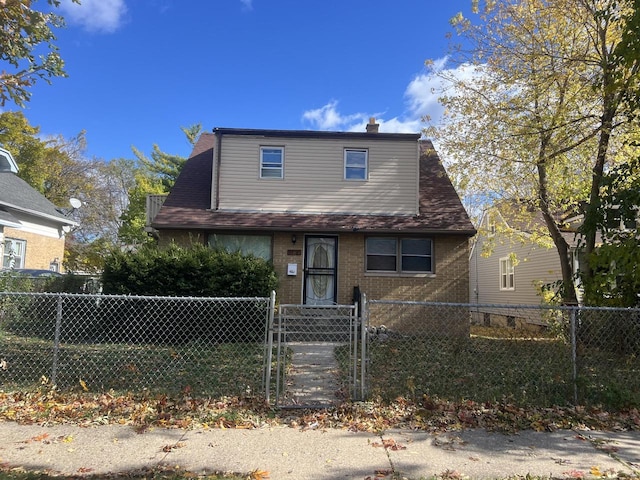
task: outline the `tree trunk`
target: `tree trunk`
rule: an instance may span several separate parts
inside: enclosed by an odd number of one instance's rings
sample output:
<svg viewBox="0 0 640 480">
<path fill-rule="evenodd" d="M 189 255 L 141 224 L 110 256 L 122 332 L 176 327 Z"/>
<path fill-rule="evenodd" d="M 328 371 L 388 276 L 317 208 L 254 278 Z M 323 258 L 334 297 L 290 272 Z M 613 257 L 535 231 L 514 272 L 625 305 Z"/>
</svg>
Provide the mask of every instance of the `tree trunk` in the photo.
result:
<svg viewBox="0 0 640 480">
<path fill-rule="evenodd" d="M 584 224 L 591 226 L 584 231 L 584 238 L 585 244 L 584 251 L 585 261 L 581 263 L 581 273 L 586 284 L 593 278 L 593 272 L 589 265 L 588 259 L 595 249 L 597 230 L 595 226 L 598 213 L 600 194 L 600 190 L 602 183 L 608 148 L 609 146 L 613 121 L 617 107 L 616 103 L 611 99 L 607 102 L 605 99 L 605 110 L 602 116 L 602 128 L 599 139 L 596 161 L 592 173 L 592 179 L 588 206 L 585 212 Z"/>
<path fill-rule="evenodd" d="M 538 192 L 541 212 L 558 253 L 562 276 L 562 303 L 565 305 L 578 305 L 570 253 L 570 249 L 559 228 L 556 220 L 549 208 L 548 187 L 548 179 L 545 158 L 545 153 L 547 141 L 544 138 L 541 143 L 537 165 L 538 177 L 539 181 Z"/>
</svg>

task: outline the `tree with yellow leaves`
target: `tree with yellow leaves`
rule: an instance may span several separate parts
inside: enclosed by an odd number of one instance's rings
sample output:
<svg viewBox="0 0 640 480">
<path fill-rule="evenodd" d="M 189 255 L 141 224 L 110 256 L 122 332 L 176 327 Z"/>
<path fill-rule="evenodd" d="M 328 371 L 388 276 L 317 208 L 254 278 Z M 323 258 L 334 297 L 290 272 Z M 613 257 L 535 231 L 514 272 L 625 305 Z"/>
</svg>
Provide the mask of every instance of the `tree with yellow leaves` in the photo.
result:
<svg viewBox="0 0 640 480">
<path fill-rule="evenodd" d="M 65 77 L 64 63 L 55 44 L 54 28 L 64 27 L 64 19 L 54 12 L 40 11 L 32 7 L 36 0 L 0 0 L 0 107 L 10 100 L 22 107 L 30 98 L 29 88 L 39 79 L 51 82 L 52 77 Z M 46 0 L 49 6 L 56 7 L 60 5 L 60 0 Z M 43 46 L 47 51 L 45 55 L 36 56 L 36 51 L 40 51 Z M 71 0 L 75 3 L 80 3 L 79 0 Z"/>
<path fill-rule="evenodd" d="M 551 238 L 558 252 L 562 273 L 562 300 L 569 305 L 577 302 L 569 245 L 562 233 L 568 217 L 582 215 L 586 219 L 594 215 L 605 169 L 621 160 L 618 154 L 631 137 L 637 134 L 637 103 L 631 100 L 637 96 L 640 57 L 620 59 L 619 46 L 630 28 L 636 0 L 487 0 L 481 4 L 474 0 L 474 21 L 459 14 L 452 21 L 462 41 L 452 47 L 450 59 L 471 74 L 461 77 L 449 69 L 432 70 L 445 81 L 439 95 L 446 112 L 440 124 L 428 126 L 426 133 L 435 139 L 449 161 L 449 171 L 463 195 L 474 194 L 484 198 L 505 198 L 539 210 L 545 221 L 544 233 Z M 595 249 L 595 231 L 584 234 L 584 251 L 587 256 Z"/>
</svg>

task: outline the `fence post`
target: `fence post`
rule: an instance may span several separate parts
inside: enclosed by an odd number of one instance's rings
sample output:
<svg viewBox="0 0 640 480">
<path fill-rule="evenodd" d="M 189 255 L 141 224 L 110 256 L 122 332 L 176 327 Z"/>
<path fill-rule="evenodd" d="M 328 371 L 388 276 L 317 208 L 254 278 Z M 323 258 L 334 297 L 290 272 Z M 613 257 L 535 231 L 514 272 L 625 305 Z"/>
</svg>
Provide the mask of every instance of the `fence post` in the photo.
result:
<svg viewBox="0 0 640 480">
<path fill-rule="evenodd" d="M 276 292 L 272 291 L 268 307 L 269 311 L 268 313 L 266 346 L 267 350 L 264 379 L 265 383 L 264 387 L 265 391 L 265 399 L 268 405 L 270 401 L 271 368 L 273 345 L 273 330 L 274 312 L 276 301 Z"/>
<path fill-rule="evenodd" d="M 58 363 L 60 340 L 63 306 L 62 301 L 63 299 L 61 294 L 57 294 L 57 304 L 56 321 L 54 339 L 54 346 L 52 366 L 51 378 L 51 382 L 54 386 L 56 384 L 57 376 Z"/>
<path fill-rule="evenodd" d="M 577 307 L 572 307 L 570 311 L 570 328 L 571 344 L 572 366 L 573 395 L 574 406 L 578 404 L 577 371 L 577 346 L 576 323 L 576 317 L 578 309 Z"/>
<path fill-rule="evenodd" d="M 369 315 L 367 297 L 363 292 L 362 296 L 360 317 L 361 335 L 361 361 L 360 384 L 360 400 L 363 401 L 366 399 L 366 387 L 367 365 L 366 366 L 368 351 L 368 344 L 367 346 L 368 334 L 367 330 L 369 322 L 368 321 Z"/>
</svg>

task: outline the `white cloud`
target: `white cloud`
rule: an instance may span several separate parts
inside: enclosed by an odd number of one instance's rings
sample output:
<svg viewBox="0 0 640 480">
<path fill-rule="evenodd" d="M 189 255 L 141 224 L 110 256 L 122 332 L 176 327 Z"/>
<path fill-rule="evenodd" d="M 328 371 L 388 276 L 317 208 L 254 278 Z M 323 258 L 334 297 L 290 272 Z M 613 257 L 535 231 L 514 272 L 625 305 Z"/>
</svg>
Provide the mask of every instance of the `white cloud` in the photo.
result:
<svg viewBox="0 0 640 480">
<path fill-rule="evenodd" d="M 337 109 L 338 102 L 333 100 L 322 107 L 304 112 L 303 115 L 303 120 L 307 121 L 312 124 L 316 128 L 322 130 L 349 130 L 354 123 L 358 123 L 369 117 L 365 114 L 358 113 L 347 115 L 340 114 Z"/>
<path fill-rule="evenodd" d="M 245 10 L 253 10 L 253 0 L 240 0 L 241 4 L 242 3 Z"/>
<path fill-rule="evenodd" d="M 380 126 L 379 132 L 390 133 L 419 133 L 426 125 L 422 118 L 429 117 L 432 123 L 437 123 L 442 116 L 443 108 L 438 101 L 438 94 L 446 84 L 442 77 L 453 79 L 466 79 L 474 75 L 474 68 L 468 65 L 462 65 L 455 69 L 445 69 L 447 58 L 437 59 L 431 66 L 428 72 L 416 75 L 410 82 L 404 92 L 404 110 L 401 115 L 386 119 L 383 113 L 373 113 L 369 112 L 350 114 L 344 114 L 338 110 L 338 100 L 333 100 L 320 108 L 309 110 L 303 113 L 303 120 L 311 124 L 312 128 L 323 130 L 364 131 L 370 117 L 375 117 Z"/>
<path fill-rule="evenodd" d="M 70 0 L 62 0 L 60 7 L 63 15 L 69 23 L 80 25 L 88 31 L 97 32 L 111 33 L 118 29 L 123 23 L 127 8 L 124 0 L 82 0 L 81 4 L 74 3 Z"/>
<path fill-rule="evenodd" d="M 439 118 L 442 112 L 442 107 L 439 105 L 436 90 L 441 87 L 443 81 L 431 74 L 419 74 L 410 82 L 405 91 L 406 104 L 408 109 L 407 115 L 419 118 L 429 116 L 432 118 Z"/>
</svg>

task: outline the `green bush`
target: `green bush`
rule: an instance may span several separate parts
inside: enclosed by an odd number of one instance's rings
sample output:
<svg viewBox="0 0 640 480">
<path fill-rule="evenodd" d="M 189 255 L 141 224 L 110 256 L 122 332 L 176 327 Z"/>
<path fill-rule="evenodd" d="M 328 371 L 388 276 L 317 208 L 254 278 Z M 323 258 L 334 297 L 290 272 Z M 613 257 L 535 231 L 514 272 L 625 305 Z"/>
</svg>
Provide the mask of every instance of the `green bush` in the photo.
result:
<svg viewBox="0 0 640 480">
<path fill-rule="evenodd" d="M 182 297 L 268 297 L 277 286 L 277 278 L 272 264 L 260 258 L 217 250 L 198 244 L 186 249 L 172 244 L 167 250 L 147 247 L 135 252 L 116 252 L 106 259 L 102 280 L 104 294 Z M 199 339 L 213 342 L 252 341 L 264 336 L 264 307 L 246 306 L 240 309 L 228 305 L 202 305 L 198 302 L 164 303 L 154 300 L 139 299 L 134 301 L 113 304 L 105 314 L 102 334 L 114 339 L 138 342 L 182 343 Z"/>
<path fill-rule="evenodd" d="M 92 293 L 92 285 L 96 283 L 96 279 L 85 275 L 80 275 L 68 273 L 60 276 L 48 276 L 34 277 L 9 270 L 0 271 L 0 291 L 11 292 L 39 293 L 42 292 L 65 293 Z"/>
<path fill-rule="evenodd" d="M 277 286 L 277 277 L 271 263 L 253 256 L 243 256 L 239 253 L 231 253 L 221 250 L 215 250 L 203 245 L 194 245 L 189 248 L 183 248 L 173 244 L 168 249 L 159 249 L 148 247 L 135 252 L 115 252 L 106 259 L 102 278 L 104 294 L 150 295 L 155 296 L 262 297 L 268 297 Z"/>
</svg>

